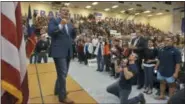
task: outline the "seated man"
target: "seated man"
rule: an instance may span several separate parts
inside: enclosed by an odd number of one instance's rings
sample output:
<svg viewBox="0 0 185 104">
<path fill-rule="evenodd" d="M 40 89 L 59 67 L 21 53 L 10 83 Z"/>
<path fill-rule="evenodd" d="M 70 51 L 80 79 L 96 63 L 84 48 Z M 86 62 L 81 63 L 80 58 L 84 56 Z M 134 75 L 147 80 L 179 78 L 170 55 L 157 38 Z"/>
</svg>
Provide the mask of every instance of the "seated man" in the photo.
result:
<svg viewBox="0 0 185 104">
<path fill-rule="evenodd" d="M 121 61 L 120 67 L 115 71 L 120 72 L 120 79 L 115 83 L 109 86 L 108 85 L 107 91 L 110 93 L 115 95 L 120 98 L 120 100 L 121 104 L 136 104 L 140 102 L 141 104 L 145 104 L 145 99 L 143 94 L 139 94 L 139 95 L 131 99 L 128 99 L 129 96 L 131 92 L 132 88 L 132 80 L 135 75 L 136 75 L 138 68 L 137 70 L 137 65 L 135 64 L 136 56 L 137 58 L 136 54 L 133 53 L 129 55 L 129 63 L 126 59 Z"/>
</svg>

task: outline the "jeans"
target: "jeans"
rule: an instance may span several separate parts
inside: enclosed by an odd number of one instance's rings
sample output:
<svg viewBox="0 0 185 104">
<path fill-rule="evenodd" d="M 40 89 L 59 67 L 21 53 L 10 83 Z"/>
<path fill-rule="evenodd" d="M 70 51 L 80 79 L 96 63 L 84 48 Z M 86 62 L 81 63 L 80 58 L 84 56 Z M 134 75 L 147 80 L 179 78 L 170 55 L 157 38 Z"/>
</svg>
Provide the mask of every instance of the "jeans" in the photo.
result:
<svg viewBox="0 0 185 104">
<path fill-rule="evenodd" d="M 38 57 L 38 55 L 36 54 L 32 54 L 30 58 L 30 64 L 34 64 L 37 63 Z"/>
<path fill-rule="evenodd" d="M 144 66 L 145 82 L 145 87 L 152 89 L 153 88 L 153 84 L 154 76 L 153 78 L 154 74 L 154 66 L 148 67 Z"/>
<path fill-rule="evenodd" d="M 119 81 L 116 82 L 111 85 L 107 87 L 107 92 L 108 92 L 120 98 L 120 103 L 123 104 L 136 104 L 140 102 L 141 100 L 140 96 L 137 96 L 133 98 L 129 99 L 128 99 L 131 92 L 131 90 L 127 89 L 122 89 L 119 85 Z"/>
<path fill-rule="evenodd" d="M 41 52 L 39 53 L 38 54 L 38 58 L 37 62 L 40 63 L 41 63 L 42 59 L 44 60 L 44 63 L 47 63 L 48 61 L 47 53 L 45 52 Z"/>
<path fill-rule="evenodd" d="M 163 80 L 167 82 L 168 83 L 174 83 L 175 81 L 175 77 L 174 79 L 173 74 L 171 77 L 167 77 L 161 76 L 160 72 L 158 72 L 157 75 L 157 79 L 161 81 L 163 81 Z"/>
<path fill-rule="evenodd" d="M 65 99 L 66 97 L 66 79 L 68 72 L 70 60 L 70 58 L 54 58 L 55 66 L 56 66 L 57 78 L 55 85 L 55 93 L 59 95 L 58 98 L 59 96 L 59 101 L 61 101 Z"/>
<path fill-rule="evenodd" d="M 104 60 L 102 56 L 97 56 L 97 61 L 98 69 L 99 71 L 103 71 L 104 69 Z"/>
</svg>

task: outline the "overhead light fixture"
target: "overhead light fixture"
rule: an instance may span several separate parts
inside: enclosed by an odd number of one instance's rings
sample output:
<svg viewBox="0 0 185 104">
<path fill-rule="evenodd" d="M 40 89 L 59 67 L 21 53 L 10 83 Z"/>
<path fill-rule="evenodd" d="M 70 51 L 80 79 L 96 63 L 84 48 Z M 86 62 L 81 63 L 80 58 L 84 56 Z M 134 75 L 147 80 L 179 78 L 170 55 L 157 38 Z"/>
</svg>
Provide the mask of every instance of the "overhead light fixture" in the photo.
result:
<svg viewBox="0 0 185 104">
<path fill-rule="evenodd" d="M 107 8 L 103 10 L 108 11 L 111 10 L 109 9 L 111 8 Z"/>
<path fill-rule="evenodd" d="M 133 10 L 135 8 L 130 8 L 127 10 Z"/>
<path fill-rule="evenodd" d="M 97 2 L 93 2 L 92 5 L 97 5 L 99 3 Z"/>
<path fill-rule="evenodd" d="M 113 8 L 113 9 L 118 7 L 118 5 L 115 5 L 111 7 Z"/>
<path fill-rule="evenodd" d="M 64 5 L 69 6 L 71 4 L 69 3 L 64 3 Z"/>
<path fill-rule="evenodd" d="M 92 7 L 89 5 L 85 7 L 88 9 Z"/>
<path fill-rule="evenodd" d="M 124 13 L 126 12 L 123 10 L 119 12 Z"/>
<path fill-rule="evenodd" d="M 149 17 L 154 16 L 152 15 L 146 15 Z"/>
<path fill-rule="evenodd" d="M 161 13 L 157 13 L 156 15 L 162 15 L 164 13 L 159 12 Z"/>
<path fill-rule="evenodd" d="M 143 13 L 150 13 L 152 11 L 146 10 L 148 11 L 144 11 Z"/>
<path fill-rule="evenodd" d="M 135 15 L 139 15 L 141 13 L 135 13 Z"/>
</svg>

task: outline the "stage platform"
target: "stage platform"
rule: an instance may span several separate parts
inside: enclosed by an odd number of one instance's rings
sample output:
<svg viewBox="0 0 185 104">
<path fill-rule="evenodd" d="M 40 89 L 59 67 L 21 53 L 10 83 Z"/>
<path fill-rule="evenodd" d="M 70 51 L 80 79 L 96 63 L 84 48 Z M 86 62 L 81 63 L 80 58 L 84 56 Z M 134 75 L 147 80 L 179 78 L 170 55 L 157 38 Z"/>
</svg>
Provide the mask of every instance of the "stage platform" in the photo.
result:
<svg viewBox="0 0 185 104">
<path fill-rule="evenodd" d="M 30 94 L 29 99 L 29 103 L 59 103 L 58 100 L 57 96 L 54 95 L 54 88 L 56 77 L 56 72 L 55 68 L 54 63 L 50 62 L 52 63 L 42 64 L 32 64 L 28 65 L 28 70 L 29 86 L 29 90 Z M 68 97 L 74 101 L 75 103 L 82 104 L 82 103 L 86 104 L 89 103 L 94 104 L 98 103 L 82 88 L 70 75 L 68 75 L 67 80 L 67 91 L 69 92 Z"/>
</svg>

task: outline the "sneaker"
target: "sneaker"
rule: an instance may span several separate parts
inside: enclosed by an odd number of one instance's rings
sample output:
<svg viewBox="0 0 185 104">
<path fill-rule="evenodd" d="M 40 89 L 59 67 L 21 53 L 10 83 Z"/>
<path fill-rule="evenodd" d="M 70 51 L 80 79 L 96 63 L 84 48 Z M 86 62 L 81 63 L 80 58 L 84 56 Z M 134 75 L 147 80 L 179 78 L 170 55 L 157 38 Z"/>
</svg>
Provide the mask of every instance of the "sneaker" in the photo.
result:
<svg viewBox="0 0 185 104">
<path fill-rule="evenodd" d="M 147 88 L 145 88 L 143 92 L 144 93 L 146 93 L 150 90 Z"/>
<path fill-rule="evenodd" d="M 141 94 L 143 93 L 139 94 L 140 100 L 140 104 L 146 104 L 146 101 L 143 94 Z"/>
<path fill-rule="evenodd" d="M 151 89 L 147 91 L 146 94 L 151 95 L 153 93 L 152 90 L 153 89 Z"/>
</svg>

